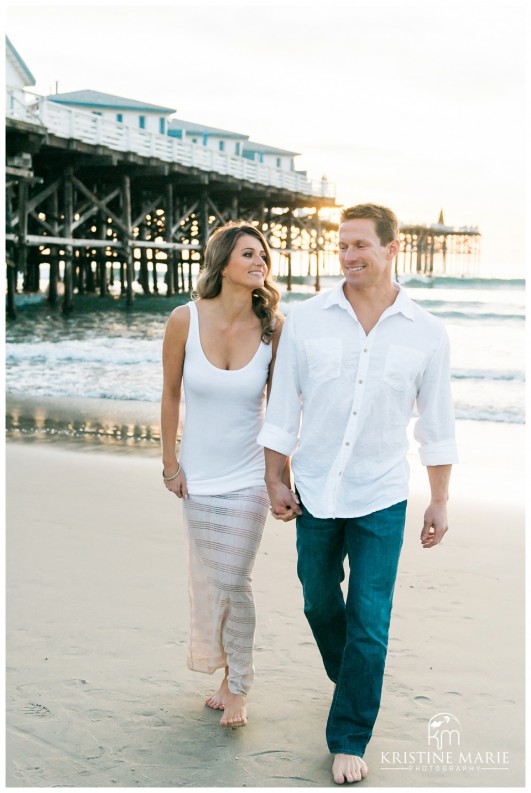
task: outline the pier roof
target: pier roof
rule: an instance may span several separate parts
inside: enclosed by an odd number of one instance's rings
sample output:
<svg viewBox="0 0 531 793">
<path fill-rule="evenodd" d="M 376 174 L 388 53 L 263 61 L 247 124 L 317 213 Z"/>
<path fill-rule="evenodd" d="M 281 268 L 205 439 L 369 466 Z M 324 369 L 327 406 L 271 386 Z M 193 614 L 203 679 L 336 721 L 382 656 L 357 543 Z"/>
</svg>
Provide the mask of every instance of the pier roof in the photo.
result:
<svg viewBox="0 0 531 793">
<path fill-rule="evenodd" d="M 142 110 L 146 112 L 155 112 L 169 114 L 176 112 L 176 108 L 170 108 L 151 104 L 132 99 L 112 95 L 88 89 L 84 90 L 48 95 L 47 100 L 60 104 L 82 107 L 98 107 L 123 110 Z"/>
<path fill-rule="evenodd" d="M 5 36 L 6 42 L 6 51 L 7 55 L 22 74 L 23 79 L 26 85 L 35 85 L 36 81 L 33 75 L 19 54 L 7 35 Z"/>
<path fill-rule="evenodd" d="M 293 156 L 299 156 L 300 153 L 259 143 L 253 141 L 249 141 L 244 144 L 244 151 L 251 152 L 257 152 L 288 155 Z"/>
<path fill-rule="evenodd" d="M 168 125 L 169 131 L 176 130 L 182 130 L 192 134 L 204 134 L 221 137 L 229 137 L 248 141 L 249 136 L 238 132 L 230 131 L 180 119 L 172 119 Z"/>
</svg>

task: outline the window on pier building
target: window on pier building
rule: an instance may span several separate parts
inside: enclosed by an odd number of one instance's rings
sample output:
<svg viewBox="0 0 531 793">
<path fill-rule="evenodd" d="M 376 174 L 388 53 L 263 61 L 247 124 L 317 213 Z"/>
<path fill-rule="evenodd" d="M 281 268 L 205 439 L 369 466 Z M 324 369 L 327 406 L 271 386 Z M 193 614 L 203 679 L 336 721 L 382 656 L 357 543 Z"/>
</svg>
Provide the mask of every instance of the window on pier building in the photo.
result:
<svg viewBox="0 0 531 793">
<path fill-rule="evenodd" d="M 166 119 L 160 117 L 159 122 L 159 130 L 160 134 L 164 135 L 166 132 Z"/>
<path fill-rule="evenodd" d="M 240 142 L 236 142 L 235 147 L 235 152 L 236 156 L 240 156 L 241 154 L 241 146 Z"/>
<path fill-rule="evenodd" d="M 146 119 L 145 116 L 141 115 L 139 117 L 139 128 L 141 129 L 145 129 L 145 123 Z"/>
<path fill-rule="evenodd" d="M 222 140 L 221 139 L 218 143 L 218 147 L 220 152 L 223 152 L 225 149 L 225 142 Z"/>
<path fill-rule="evenodd" d="M 276 160 L 276 167 L 280 169 L 282 165 L 282 161 L 280 157 L 277 157 Z"/>
<path fill-rule="evenodd" d="M 123 114 L 121 113 L 117 113 L 116 116 L 116 121 L 120 123 L 123 123 Z"/>
</svg>

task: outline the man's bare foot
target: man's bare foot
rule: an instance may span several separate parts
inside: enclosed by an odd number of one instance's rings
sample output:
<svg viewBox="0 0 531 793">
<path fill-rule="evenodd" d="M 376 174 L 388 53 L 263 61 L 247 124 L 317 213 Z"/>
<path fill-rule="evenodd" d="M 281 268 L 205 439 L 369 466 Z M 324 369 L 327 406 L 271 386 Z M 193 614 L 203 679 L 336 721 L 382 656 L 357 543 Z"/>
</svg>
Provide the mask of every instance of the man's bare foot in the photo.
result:
<svg viewBox="0 0 531 793">
<path fill-rule="evenodd" d="M 332 773 L 334 780 L 337 784 L 341 784 L 345 782 L 356 782 L 366 777 L 368 773 L 368 768 L 363 759 L 355 755 L 341 754 L 336 754 L 333 761 Z"/>
<path fill-rule="evenodd" d="M 247 722 L 246 697 L 242 695 L 236 695 L 228 691 L 224 704 L 224 713 L 220 721 L 220 725 L 227 727 L 240 727 L 245 726 Z"/>
<path fill-rule="evenodd" d="M 207 698 L 205 702 L 206 705 L 214 709 L 219 709 L 223 710 L 225 707 L 226 696 L 230 693 L 228 686 L 228 681 L 227 676 L 225 676 L 218 690 L 212 695 Z"/>
</svg>

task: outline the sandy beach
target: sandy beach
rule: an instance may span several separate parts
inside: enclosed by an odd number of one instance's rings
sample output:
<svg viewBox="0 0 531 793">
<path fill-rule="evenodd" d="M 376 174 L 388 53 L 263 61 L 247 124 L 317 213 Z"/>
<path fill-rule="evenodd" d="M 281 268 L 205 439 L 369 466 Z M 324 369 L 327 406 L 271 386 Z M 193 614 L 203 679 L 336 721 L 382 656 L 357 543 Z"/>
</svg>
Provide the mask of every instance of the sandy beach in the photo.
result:
<svg viewBox="0 0 531 793">
<path fill-rule="evenodd" d="M 161 487 L 159 460 L 151 454 L 115 453 L 91 445 L 20 441 L 7 443 L 7 786 L 12 787 L 334 787 L 323 730 L 332 692 L 302 611 L 302 598 L 295 568 L 294 526 L 269 519 L 253 576 L 258 616 L 256 643 L 256 682 L 249 698 L 249 725 L 239 731 L 219 727 L 220 714 L 203 706 L 203 700 L 217 685 L 218 678 L 191 673 L 185 663 L 188 624 L 187 588 L 180 503 Z M 400 565 L 381 710 L 366 756 L 370 775 L 359 787 L 516 787 L 524 785 L 524 427 L 517 425 L 459 422 L 460 464 L 454 472 L 450 512 L 450 531 L 439 549 L 422 550 L 418 539 L 428 495 L 425 472 L 411 453 L 412 482 L 404 547 Z M 451 745 L 438 752 L 428 735 L 430 718 L 450 713 L 459 723 Z"/>
</svg>

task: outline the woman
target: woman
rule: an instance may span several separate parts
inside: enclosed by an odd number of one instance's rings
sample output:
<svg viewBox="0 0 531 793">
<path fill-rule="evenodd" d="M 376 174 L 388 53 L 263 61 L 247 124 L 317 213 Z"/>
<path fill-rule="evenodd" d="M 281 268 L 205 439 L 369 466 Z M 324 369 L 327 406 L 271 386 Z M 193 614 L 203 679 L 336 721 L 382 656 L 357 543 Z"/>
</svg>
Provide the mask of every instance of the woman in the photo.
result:
<svg viewBox="0 0 531 793">
<path fill-rule="evenodd" d="M 220 725 L 238 727 L 247 724 L 246 696 L 254 678 L 253 651 L 255 612 L 250 576 L 261 538 L 269 504 L 264 482 L 263 449 L 255 442 L 264 418 L 266 386 L 270 387 L 273 365 L 283 318 L 278 312 L 279 294 L 271 281 L 271 256 L 263 235 L 254 226 L 240 221 L 229 223 L 215 231 L 206 245 L 204 264 L 195 289 L 200 298 L 174 310 L 167 324 L 163 347 L 164 382 L 161 410 L 163 478 L 166 488 L 183 500 L 189 568 L 190 632 L 187 662 L 191 669 L 212 674 L 216 669 L 224 668 L 225 674 L 219 689 L 205 701 L 209 707 L 224 710 Z M 182 381 L 184 386 L 186 411 L 179 461 L 175 452 Z"/>
</svg>

